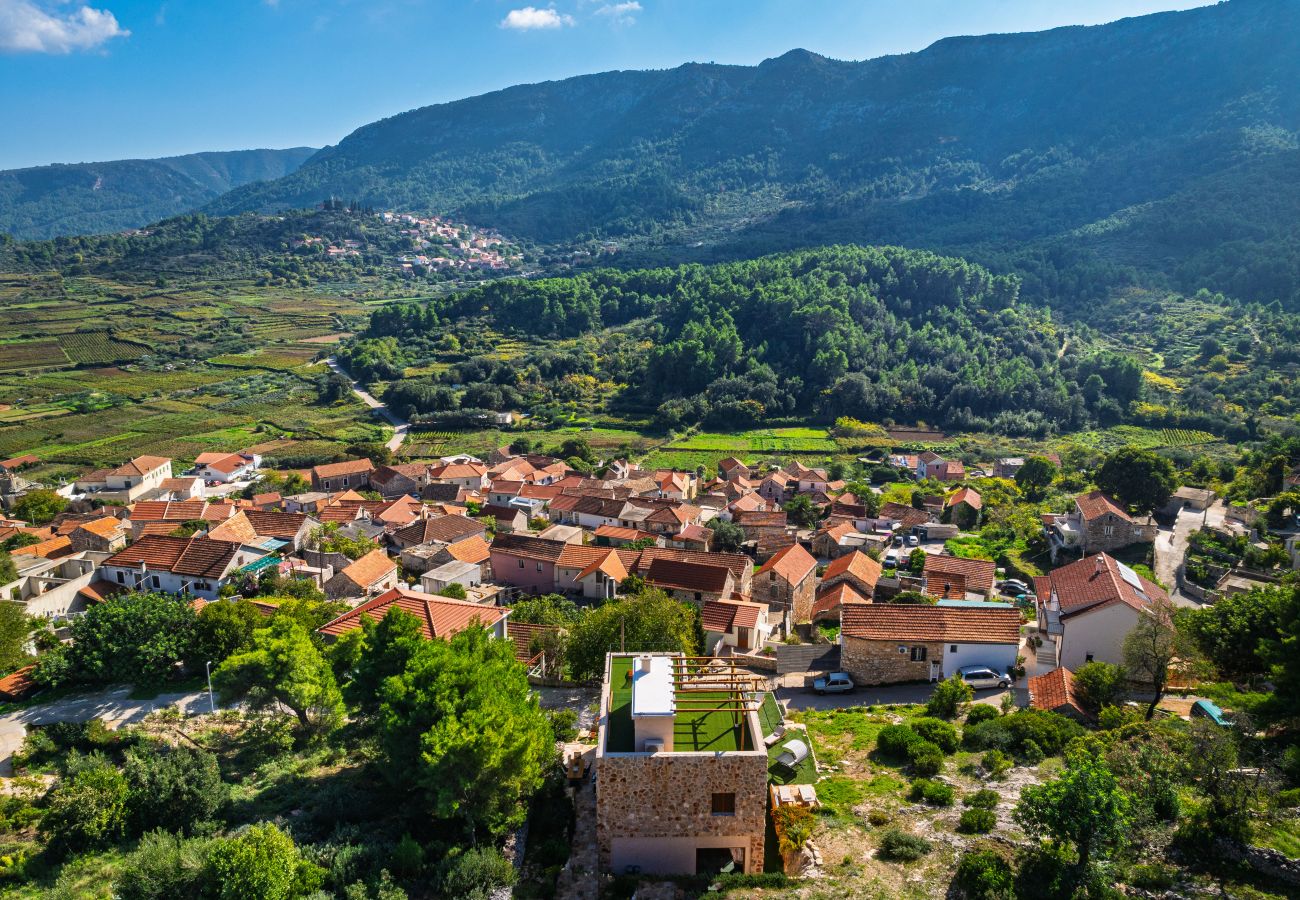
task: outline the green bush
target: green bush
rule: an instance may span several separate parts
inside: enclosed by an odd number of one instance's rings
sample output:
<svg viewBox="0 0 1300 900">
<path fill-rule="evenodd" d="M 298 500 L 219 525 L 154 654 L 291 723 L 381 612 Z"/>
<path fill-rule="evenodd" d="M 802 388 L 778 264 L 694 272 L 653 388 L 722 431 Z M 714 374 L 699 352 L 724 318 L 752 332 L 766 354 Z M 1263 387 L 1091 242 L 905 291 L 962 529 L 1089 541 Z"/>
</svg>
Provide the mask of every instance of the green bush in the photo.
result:
<svg viewBox="0 0 1300 900">
<path fill-rule="evenodd" d="M 1014 874 L 1011 864 L 995 851 L 987 849 L 977 849 L 966 852 L 959 861 L 954 881 L 969 900 L 1011 900 L 1015 897 Z"/>
<path fill-rule="evenodd" d="M 920 736 L 907 725 L 901 724 L 887 725 L 879 731 L 877 738 L 877 747 L 880 752 L 893 757 L 906 758 L 912 745 L 921 741 Z"/>
<path fill-rule="evenodd" d="M 928 779 L 920 778 L 913 781 L 909 793 L 909 799 L 915 802 L 923 802 L 933 806 L 949 807 L 954 804 L 955 796 L 954 789 L 946 784 Z"/>
<path fill-rule="evenodd" d="M 206 869 L 205 879 L 217 900 L 287 900 L 315 891 L 323 881 L 324 870 L 304 860 L 290 836 L 271 823 L 259 823 L 236 836 L 215 842 L 211 849 Z"/>
<path fill-rule="evenodd" d="M 890 860 L 903 862 L 914 861 L 928 854 L 931 849 L 930 843 L 918 835 L 911 834 L 897 829 L 890 829 L 883 833 L 880 844 L 879 855 L 883 858 Z"/>
<path fill-rule="evenodd" d="M 189 832 L 197 824 L 211 819 L 226 800 L 229 788 L 222 782 L 217 759 L 213 754 L 194 748 L 179 746 L 174 748 L 154 747 L 127 752 L 124 774 L 130 787 L 128 802 L 132 827 L 141 832 L 156 828 L 179 832 Z"/>
<path fill-rule="evenodd" d="M 975 704 L 970 709 L 966 718 L 966 723 L 968 726 L 977 724 L 994 719 L 999 718 L 1001 714 L 997 708 L 987 704 Z"/>
<path fill-rule="evenodd" d="M 422 845 L 409 834 L 404 834 L 394 847 L 391 858 L 393 870 L 400 876 L 409 878 L 419 875 L 423 866 L 425 853 Z"/>
<path fill-rule="evenodd" d="M 910 726 L 918 735 L 938 746 L 946 754 L 953 754 L 959 747 L 959 735 L 955 726 L 939 719 L 928 717 L 919 717 L 911 721 Z"/>
<path fill-rule="evenodd" d="M 476 900 L 488 900 L 498 888 L 513 886 L 516 879 L 516 870 L 495 847 L 476 847 L 451 856 L 444 863 L 442 875 L 442 891 L 446 896 Z"/>
<path fill-rule="evenodd" d="M 982 789 L 966 797 L 963 802 L 968 807 L 984 809 L 994 809 L 998 804 L 1001 796 L 995 791 L 988 789 Z"/>
<path fill-rule="evenodd" d="M 1032 740 L 1027 740 L 1021 748 L 1021 755 L 1026 764 L 1033 766 L 1041 763 L 1046 756 L 1043 751 L 1036 741 Z"/>
<path fill-rule="evenodd" d="M 93 757 L 79 764 L 78 770 L 61 781 L 50 793 L 41 828 L 52 844 L 62 849 L 77 851 L 100 846 L 116 841 L 124 834 L 127 820 L 127 801 L 129 790 L 128 782 L 106 759 Z"/>
<path fill-rule="evenodd" d="M 1126 881 L 1130 886 L 1144 890 L 1161 891 L 1167 891 L 1174 887 L 1176 881 L 1177 869 L 1158 863 L 1147 864 L 1135 864 L 1128 870 Z"/>
<path fill-rule="evenodd" d="M 547 716 L 549 720 L 557 742 L 568 742 L 575 741 L 578 736 L 577 719 L 577 711 L 570 709 L 547 710 Z"/>
<path fill-rule="evenodd" d="M 884 809 L 875 808 L 868 811 L 867 820 L 869 824 L 875 827 L 881 827 L 888 824 L 891 820 L 890 814 Z"/>
<path fill-rule="evenodd" d="M 211 842 L 205 839 L 185 839 L 162 830 L 147 832 L 142 838 L 136 850 L 127 858 L 115 885 L 116 896 L 124 900 L 168 900 L 179 897 L 195 897 L 202 893 L 204 874 Z"/>
<path fill-rule="evenodd" d="M 913 771 L 920 775 L 936 775 L 943 769 L 944 756 L 943 751 L 935 744 L 924 740 L 920 740 L 909 747 L 908 755 Z"/>
<path fill-rule="evenodd" d="M 1013 765 L 1013 761 L 999 749 L 992 749 L 985 753 L 982 764 L 989 776 L 995 780 L 1001 780 Z"/>
<path fill-rule="evenodd" d="M 977 808 L 971 808 L 963 811 L 959 819 L 958 830 L 963 833 L 972 834 L 984 834 L 992 831 L 996 824 L 996 815 L 991 809 Z"/>
<path fill-rule="evenodd" d="M 1030 708 L 966 727 L 962 744 L 969 750 L 997 750 L 1024 754 L 1028 743 L 1033 742 L 1044 755 L 1058 755 L 1069 741 L 1086 733 L 1086 729 L 1074 721 L 1056 713 Z"/>
<path fill-rule="evenodd" d="M 973 689 L 961 679 L 959 675 L 954 675 L 936 685 L 926 705 L 927 714 L 942 719 L 954 719 L 960 714 L 962 707 L 973 699 L 974 695 Z"/>
<path fill-rule="evenodd" d="M 1280 791 L 1276 796 L 1276 803 L 1278 807 L 1285 808 L 1291 808 L 1300 807 L 1300 788 L 1294 788 Z"/>
</svg>

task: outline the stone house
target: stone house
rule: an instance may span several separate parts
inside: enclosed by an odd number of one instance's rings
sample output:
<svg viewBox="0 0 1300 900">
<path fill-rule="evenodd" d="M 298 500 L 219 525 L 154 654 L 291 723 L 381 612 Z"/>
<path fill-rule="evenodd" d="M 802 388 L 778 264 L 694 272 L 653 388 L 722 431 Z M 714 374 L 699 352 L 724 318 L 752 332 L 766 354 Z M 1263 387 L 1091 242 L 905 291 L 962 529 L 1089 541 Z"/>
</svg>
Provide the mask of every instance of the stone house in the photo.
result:
<svg viewBox="0 0 1300 900">
<path fill-rule="evenodd" d="M 794 539 L 787 529 L 787 514 L 782 511 L 741 511 L 733 513 L 732 521 L 742 529 L 746 542 L 754 542 L 756 546 L 756 556 L 761 560 L 794 543 Z"/>
<path fill-rule="evenodd" d="M 126 529 L 120 520 L 112 516 L 106 516 L 101 518 L 79 524 L 69 535 L 73 552 L 90 551 L 115 553 L 126 546 Z"/>
<path fill-rule="evenodd" d="M 599 870 L 616 874 L 713 874 L 726 869 L 748 874 L 763 871 L 767 807 L 768 757 L 752 691 L 758 683 L 738 668 L 702 675 L 688 668 L 680 654 L 608 654 L 602 689 L 595 764 L 596 832 Z"/>
<path fill-rule="evenodd" d="M 394 464 L 378 466 L 370 475 L 370 487 L 379 492 L 386 500 L 408 495 L 420 497 L 425 486 L 430 483 L 428 466 L 424 464 Z"/>
<path fill-rule="evenodd" d="M 766 603 L 772 611 L 790 615 L 791 623 L 805 623 L 811 621 L 812 606 L 815 598 L 817 561 L 801 545 L 792 544 L 772 556 L 754 575 L 752 596 L 755 601 Z"/>
<path fill-rule="evenodd" d="M 705 635 L 705 651 L 710 654 L 717 654 L 722 647 L 728 647 L 741 652 L 751 652 L 763 648 L 778 624 L 770 620 L 768 607 L 764 604 L 731 599 L 706 602 L 701 609 L 701 625 Z"/>
<path fill-rule="evenodd" d="M 841 613 L 842 668 L 861 684 L 874 685 L 916 681 L 938 681 L 946 678 L 965 665 L 985 665 L 997 672 L 1010 672 L 1016 664 L 1020 638 L 1020 611 L 1009 605 L 935 606 L 912 604 L 844 604 Z"/>
<path fill-rule="evenodd" d="M 649 565 L 639 573 L 648 583 L 677 599 L 698 604 L 730 597 L 736 592 L 736 581 L 730 570 L 724 565 L 715 565 L 664 558 L 650 560 Z"/>
<path fill-rule="evenodd" d="M 369 489 L 370 484 L 370 476 L 375 467 L 369 459 L 360 459 L 316 466 L 311 471 L 311 479 L 313 490 L 321 492 L 328 492 Z"/>
<path fill-rule="evenodd" d="M 864 598 L 869 599 L 873 597 L 878 582 L 883 572 L 881 563 L 862 552 L 856 550 L 846 555 L 836 558 L 825 568 L 817 591 L 819 595 L 824 591 L 840 583 L 848 583 Z"/>
<path fill-rule="evenodd" d="M 1158 532 L 1158 525 L 1152 516 L 1133 517 L 1109 496 L 1099 490 L 1075 497 L 1075 510 L 1068 514 L 1046 516 L 1044 520 L 1053 560 L 1059 551 L 1078 552 L 1084 556 L 1100 552 L 1110 552 L 1140 543 L 1154 543 Z"/>
<path fill-rule="evenodd" d="M 982 515 L 982 496 L 971 487 L 962 487 L 944 501 L 941 516 L 942 521 L 954 524 L 964 530 L 970 530 L 975 528 L 979 525 Z"/>
<path fill-rule="evenodd" d="M 367 598 L 380 594 L 397 586 L 397 564 L 381 550 L 372 550 L 339 571 L 324 584 L 324 591 L 329 599 L 346 599 Z"/>
</svg>

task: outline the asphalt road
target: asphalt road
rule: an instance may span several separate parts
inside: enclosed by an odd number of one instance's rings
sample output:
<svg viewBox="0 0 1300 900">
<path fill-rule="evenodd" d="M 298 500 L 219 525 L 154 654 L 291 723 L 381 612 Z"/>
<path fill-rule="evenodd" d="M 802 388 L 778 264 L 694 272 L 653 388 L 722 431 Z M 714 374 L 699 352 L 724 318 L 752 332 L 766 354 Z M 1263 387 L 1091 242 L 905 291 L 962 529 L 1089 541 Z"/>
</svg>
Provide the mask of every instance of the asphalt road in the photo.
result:
<svg viewBox="0 0 1300 900">
<path fill-rule="evenodd" d="M 336 373 L 348 379 L 352 390 L 368 407 L 379 412 L 384 418 L 394 426 L 394 436 L 385 444 L 390 451 L 396 452 L 408 435 L 410 428 L 410 423 L 394 414 L 387 406 L 361 387 L 346 370 L 342 368 L 333 356 L 325 360 L 326 364 Z"/>
<path fill-rule="evenodd" d="M 879 706 L 897 704 L 925 703 L 933 690 L 932 684 L 911 684 L 859 687 L 853 693 L 820 695 L 802 686 L 802 676 L 789 675 L 784 678 L 786 686 L 778 687 L 775 694 L 779 700 L 788 701 L 789 708 L 795 710 L 804 709 L 823 710 L 854 706 Z M 1000 689 L 977 690 L 974 702 L 998 706 L 1005 691 Z"/>
<path fill-rule="evenodd" d="M 1195 607 L 1201 604 L 1177 590 L 1175 572 L 1186 551 L 1190 535 L 1201 528 L 1203 524 L 1214 525 L 1222 524 L 1225 512 L 1223 501 L 1217 501 L 1205 511 L 1185 508 L 1179 513 L 1172 528 L 1159 530 L 1154 547 L 1154 572 L 1158 580 L 1169 587 L 1171 597 L 1177 605 Z"/>
<path fill-rule="evenodd" d="M 21 748 L 28 727 L 63 722 L 83 722 L 100 717 L 111 729 L 139 721 L 152 712 L 166 707 L 179 706 L 185 714 L 209 711 L 207 691 L 160 694 L 144 701 L 130 698 L 131 686 L 121 686 L 94 693 L 75 695 L 17 710 L 0 717 L 0 776 L 12 776 L 11 759 L 13 753 Z"/>
</svg>

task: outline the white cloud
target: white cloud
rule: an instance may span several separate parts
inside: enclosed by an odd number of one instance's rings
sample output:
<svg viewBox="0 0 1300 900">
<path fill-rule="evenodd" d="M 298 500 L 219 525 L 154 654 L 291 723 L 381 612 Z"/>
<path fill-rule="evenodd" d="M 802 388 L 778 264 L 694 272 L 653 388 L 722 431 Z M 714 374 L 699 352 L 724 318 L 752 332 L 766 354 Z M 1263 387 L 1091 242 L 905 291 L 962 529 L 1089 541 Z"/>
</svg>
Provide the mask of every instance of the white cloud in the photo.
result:
<svg viewBox="0 0 1300 900">
<path fill-rule="evenodd" d="M 641 12 L 643 8 L 637 0 L 627 0 L 627 2 L 610 3 L 601 6 L 595 10 L 595 15 L 606 17 L 616 26 L 628 26 L 636 23 L 635 15 Z"/>
<path fill-rule="evenodd" d="M 0 0 L 0 53 L 39 53 L 62 54 L 94 48 L 113 38 L 129 36 L 130 32 L 122 28 L 111 11 L 95 9 L 84 5 L 76 5 L 65 12 L 44 8 L 34 0 Z"/>
<path fill-rule="evenodd" d="M 520 9 L 511 10 L 502 21 L 499 26 L 506 29 L 521 30 L 531 30 L 554 29 L 573 25 L 574 21 L 571 16 L 558 13 L 554 8 L 539 9 L 531 6 L 527 6 Z"/>
</svg>

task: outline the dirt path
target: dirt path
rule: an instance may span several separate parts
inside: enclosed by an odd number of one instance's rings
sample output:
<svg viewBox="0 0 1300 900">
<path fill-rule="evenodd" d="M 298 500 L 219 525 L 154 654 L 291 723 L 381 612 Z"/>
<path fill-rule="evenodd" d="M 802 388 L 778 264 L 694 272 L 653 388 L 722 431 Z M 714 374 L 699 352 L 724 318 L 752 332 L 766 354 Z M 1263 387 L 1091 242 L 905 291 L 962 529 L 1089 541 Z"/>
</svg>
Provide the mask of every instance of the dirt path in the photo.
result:
<svg viewBox="0 0 1300 900">
<path fill-rule="evenodd" d="M 407 438 L 410 428 L 410 423 L 394 414 L 387 406 L 361 387 L 359 383 L 340 365 L 334 357 L 329 357 L 325 361 L 331 370 L 347 379 L 354 394 L 358 397 L 370 408 L 379 412 L 394 428 L 394 434 L 386 443 L 386 447 L 391 451 L 396 452 Z"/>
</svg>

